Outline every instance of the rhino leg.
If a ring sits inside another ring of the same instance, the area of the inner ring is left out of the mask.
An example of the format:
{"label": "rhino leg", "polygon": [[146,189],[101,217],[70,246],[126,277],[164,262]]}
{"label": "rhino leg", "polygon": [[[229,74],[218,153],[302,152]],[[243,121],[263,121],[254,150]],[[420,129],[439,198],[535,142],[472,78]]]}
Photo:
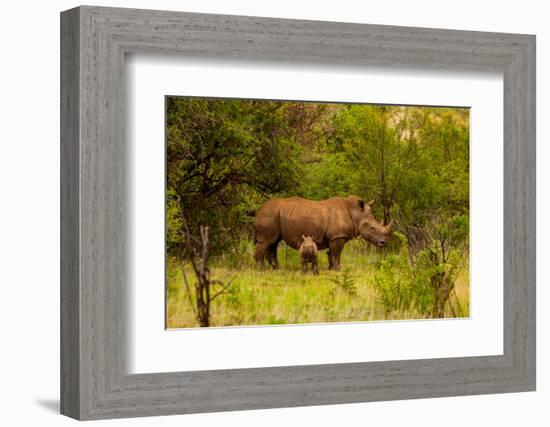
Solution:
{"label": "rhino leg", "polygon": [[331,270],[333,265],[333,258],[329,248],[328,252],[327,250],[328,266],[329,270]]}
{"label": "rhino leg", "polygon": [[277,256],[278,241],[269,246],[267,250],[267,257],[268,261],[274,269],[278,269],[279,267]]}
{"label": "rhino leg", "polygon": [[274,221],[270,216],[256,214],[255,235],[256,248],[254,256],[258,268],[263,268],[265,259],[267,258],[269,262],[274,268],[278,268],[277,254],[276,256],[278,242],[281,240],[279,225],[277,221]]}
{"label": "rhino leg", "polygon": [[306,274],[308,270],[308,266],[307,262],[303,257],[301,260],[302,271],[305,275]]}
{"label": "rhino leg", "polygon": [[318,275],[319,273],[317,257],[314,257],[312,261],[312,268],[313,274]]}
{"label": "rhino leg", "polygon": [[261,242],[257,242],[254,257],[256,261],[257,268],[262,269],[263,269],[264,265],[264,259],[266,258],[267,252],[269,248],[269,244],[268,244]]}
{"label": "rhino leg", "polygon": [[346,241],[345,239],[336,239],[329,242],[329,252],[331,255],[332,260],[332,264],[330,267],[331,270],[340,271],[340,256]]}

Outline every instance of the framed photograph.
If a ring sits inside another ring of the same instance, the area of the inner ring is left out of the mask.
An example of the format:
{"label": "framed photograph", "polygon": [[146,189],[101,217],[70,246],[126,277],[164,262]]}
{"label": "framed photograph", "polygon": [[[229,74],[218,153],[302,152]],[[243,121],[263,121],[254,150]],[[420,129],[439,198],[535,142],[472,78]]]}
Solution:
{"label": "framed photograph", "polygon": [[81,6],[61,13],[61,413],[81,420],[314,405],[535,390],[535,36]]}

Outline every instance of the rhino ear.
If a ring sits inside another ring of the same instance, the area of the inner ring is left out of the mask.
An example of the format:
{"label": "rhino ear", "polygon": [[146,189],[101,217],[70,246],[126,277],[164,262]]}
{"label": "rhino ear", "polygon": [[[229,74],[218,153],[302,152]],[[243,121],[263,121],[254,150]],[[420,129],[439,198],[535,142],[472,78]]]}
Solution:
{"label": "rhino ear", "polygon": [[370,207],[372,207],[373,203],[374,205],[375,199],[373,199],[366,204]]}
{"label": "rhino ear", "polygon": [[302,236],[302,240],[305,240],[306,238],[303,234]]}
{"label": "rhino ear", "polygon": [[359,199],[358,202],[358,204],[361,210],[364,209],[365,204],[363,200]]}

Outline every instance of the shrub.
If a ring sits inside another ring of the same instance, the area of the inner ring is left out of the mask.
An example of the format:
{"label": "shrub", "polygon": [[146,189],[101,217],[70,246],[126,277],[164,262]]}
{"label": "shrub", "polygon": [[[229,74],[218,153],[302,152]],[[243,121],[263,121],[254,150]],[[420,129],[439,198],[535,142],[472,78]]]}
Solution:
{"label": "shrub", "polygon": [[[407,240],[404,235],[398,232],[394,233],[400,241],[400,250],[379,261],[374,279],[374,286],[381,299],[386,312],[386,317],[391,317],[391,313],[395,311],[412,311],[423,317],[435,317],[440,318],[445,316],[445,308],[454,289],[455,282],[464,257],[458,243],[458,238],[463,233],[459,229],[465,225],[461,220],[454,220],[450,221],[438,219],[431,222],[432,227],[426,227],[423,231],[424,240],[422,246],[407,245]],[[451,307],[452,311],[463,315],[463,308],[459,304],[455,307]]]}
{"label": "shrub", "polygon": [[335,276],[329,279],[335,284],[335,288],[341,290],[345,293],[350,296],[357,296],[357,289],[355,283],[354,277],[349,268],[345,268]]}

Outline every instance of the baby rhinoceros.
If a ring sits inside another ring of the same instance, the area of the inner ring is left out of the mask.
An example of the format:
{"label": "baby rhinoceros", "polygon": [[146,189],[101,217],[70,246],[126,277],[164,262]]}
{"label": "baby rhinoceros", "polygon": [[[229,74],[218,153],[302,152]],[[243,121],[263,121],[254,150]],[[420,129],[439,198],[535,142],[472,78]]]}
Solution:
{"label": "baby rhinoceros", "polygon": [[300,244],[299,251],[302,268],[303,273],[307,273],[308,269],[308,263],[311,263],[313,274],[319,274],[318,263],[318,249],[313,237],[307,236],[302,235],[302,243]]}

